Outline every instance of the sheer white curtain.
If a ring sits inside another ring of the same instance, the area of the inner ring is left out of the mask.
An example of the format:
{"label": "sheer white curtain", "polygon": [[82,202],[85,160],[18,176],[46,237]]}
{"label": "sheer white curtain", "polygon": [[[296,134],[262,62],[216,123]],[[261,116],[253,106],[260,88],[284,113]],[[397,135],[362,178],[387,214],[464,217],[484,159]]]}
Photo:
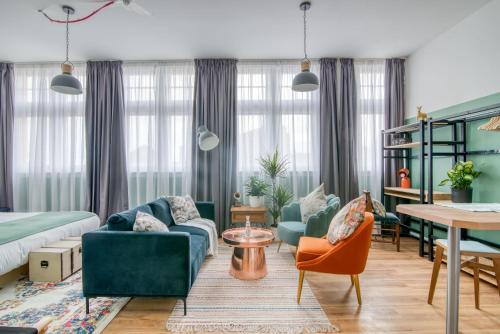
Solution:
{"label": "sheer white curtain", "polygon": [[167,62],[123,63],[124,77],[125,103],[126,110],[127,166],[129,177],[129,200],[130,208],[163,195],[175,195],[186,194],[190,190],[192,121],[194,76],[194,62]]}
{"label": "sheer white curtain", "polygon": [[[249,176],[259,174],[260,168],[258,160],[261,156],[273,152],[276,147],[290,161],[287,183],[295,198],[304,196],[319,183],[319,90],[311,93],[299,93],[291,91],[291,84],[294,76],[301,69],[298,61],[241,61],[238,64],[238,139],[238,190],[243,192],[245,183]],[[313,62],[312,71],[317,73],[319,64]]]}
{"label": "sheer white curtain", "polygon": [[355,60],[354,64],[355,68],[357,91],[357,131],[358,145],[357,149],[359,191],[368,190],[372,193],[373,198],[380,200],[381,192],[380,188],[382,171],[382,164],[381,160],[382,150],[381,130],[384,128],[384,90],[385,60]]}
{"label": "sheer white curtain", "polygon": [[85,144],[84,117],[85,95],[85,64],[77,64],[73,74],[82,82],[84,93],[76,96],[60,94],[50,90],[51,79],[61,71],[59,64],[15,65],[15,100],[14,133],[13,143],[14,147],[13,165],[14,169],[14,211],[43,211],[80,210],[84,209],[86,189],[85,176]]}

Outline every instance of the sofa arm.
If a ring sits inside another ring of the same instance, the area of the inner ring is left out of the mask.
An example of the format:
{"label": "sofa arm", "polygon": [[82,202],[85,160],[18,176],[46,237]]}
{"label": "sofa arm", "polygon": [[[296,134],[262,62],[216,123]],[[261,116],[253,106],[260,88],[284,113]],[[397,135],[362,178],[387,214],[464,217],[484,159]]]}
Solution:
{"label": "sofa arm", "polygon": [[293,202],[283,207],[281,213],[281,221],[300,221],[302,220],[300,210],[300,206],[298,202]]}
{"label": "sofa arm", "polygon": [[215,210],[214,203],[212,202],[196,202],[195,204],[202,218],[209,219],[213,221],[215,221]]}
{"label": "sofa arm", "polygon": [[305,230],[305,236],[316,237],[322,237],[327,233],[332,219],[337,211],[335,206],[329,206],[324,209],[309,217]]}
{"label": "sofa arm", "polygon": [[122,231],[92,231],[84,234],[82,238],[82,258],[83,292],[86,297],[113,296],[187,296],[191,286],[190,245],[190,234],[183,232],[144,232]]}

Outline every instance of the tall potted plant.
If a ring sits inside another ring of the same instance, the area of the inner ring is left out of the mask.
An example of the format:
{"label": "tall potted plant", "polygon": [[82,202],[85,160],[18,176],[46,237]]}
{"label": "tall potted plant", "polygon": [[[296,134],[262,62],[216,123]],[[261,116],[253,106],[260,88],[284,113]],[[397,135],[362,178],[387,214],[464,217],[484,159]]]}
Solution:
{"label": "tall potted plant", "polygon": [[281,214],[281,210],[285,205],[289,203],[293,196],[285,187],[279,184],[279,180],[286,177],[289,163],[285,157],[281,157],[278,150],[276,149],[273,154],[268,155],[264,157],[261,157],[259,162],[264,174],[271,180],[271,192],[269,195],[271,202],[271,207],[269,210],[273,219],[273,226],[276,227]]}
{"label": "tall potted plant", "polygon": [[441,181],[439,185],[442,186],[447,184],[451,184],[451,196],[452,202],[459,203],[472,203],[472,198],[473,190],[471,187],[472,181],[482,173],[474,170],[474,165],[472,161],[465,161],[467,162],[458,161],[447,173],[448,178]]}
{"label": "tall potted plant", "polygon": [[249,201],[250,207],[264,207],[264,196],[266,195],[269,185],[265,181],[261,179],[256,176],[251,176],[245,185],[246,191],[246,195],[249,196]]}

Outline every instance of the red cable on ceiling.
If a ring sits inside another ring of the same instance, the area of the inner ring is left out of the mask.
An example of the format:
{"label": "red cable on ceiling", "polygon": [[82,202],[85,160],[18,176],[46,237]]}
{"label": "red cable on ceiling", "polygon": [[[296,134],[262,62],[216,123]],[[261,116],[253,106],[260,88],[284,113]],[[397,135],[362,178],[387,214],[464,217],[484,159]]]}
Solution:
{"label": "red cable on ceiling", "polygon": [[67,21],[65,20],[60,20],[54,19],[47,15],[43,10],[39,10],[50,22],[59,23],[75,23],[80,22],[86,20],[90,18],[102,10],[116,2],[116,0],[111,0],[106,3],[89,14],[81,18],[76,19]]}

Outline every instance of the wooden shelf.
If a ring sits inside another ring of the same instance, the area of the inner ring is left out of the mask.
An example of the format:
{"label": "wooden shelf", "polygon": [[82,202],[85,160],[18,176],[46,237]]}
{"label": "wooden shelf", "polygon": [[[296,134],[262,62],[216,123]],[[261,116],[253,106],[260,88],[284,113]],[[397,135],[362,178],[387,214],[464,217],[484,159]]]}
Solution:
{"label": "wooden shelf", "polygon": [[421,143],[419,142],[412,142],[410,143],[396,145],[386,146],[385,145],[384,149],[407,149],[420,147]]}
{"label": "wooden shelf", "polygon": [[[396,197],[403,198],[416,201],[420,201],[420,189],[414,188],[389,187],[388,187],[384,187],[384,195]],[[449,193],[434,191],[433,194],[433,201],[446,201],[451,199],[451,194]],[[425,201],[428,201],[427,192],[425,190]]]}

